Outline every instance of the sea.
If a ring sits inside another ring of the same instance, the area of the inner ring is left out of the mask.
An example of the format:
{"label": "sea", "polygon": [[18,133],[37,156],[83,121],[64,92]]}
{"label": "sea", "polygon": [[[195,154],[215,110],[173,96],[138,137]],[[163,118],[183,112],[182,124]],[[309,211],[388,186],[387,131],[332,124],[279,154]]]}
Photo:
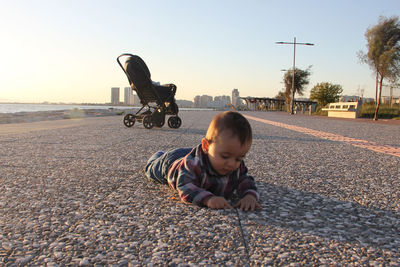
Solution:
{"label": "sea", "polygon": [[[51,111],[67,110],[78,109],[108,109],[123,110],[138,109],[141,107],[122,106],[100,105],[81,105],[75,104],[77,105],[69,104],[36,104],[14,103],[0,103],[0,113],[7,113],[28,112]],[[208,108],[179,108],[179,110],[212,110],[214,109]]]}
{"label": "sea", "polygon": [[7,113],[28,112],[51,111],[53,111],[79,109],[122,109],[120,110],[131,109],[135,107],[121,106],[96,105],[81,105],[59,104],[36,104],[14,103],[0,103],[0,113]]}

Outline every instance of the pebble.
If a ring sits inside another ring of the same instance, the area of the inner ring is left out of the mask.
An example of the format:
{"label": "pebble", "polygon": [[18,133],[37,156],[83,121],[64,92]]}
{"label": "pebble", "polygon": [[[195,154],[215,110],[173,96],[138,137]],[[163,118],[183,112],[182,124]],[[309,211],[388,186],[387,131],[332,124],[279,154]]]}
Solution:
{"label": "pebble", "polygon": [[79,261],[79,266],[85,266],[89,265],[89,259],[85,257],[84,259],[83,257],[83,259]]}

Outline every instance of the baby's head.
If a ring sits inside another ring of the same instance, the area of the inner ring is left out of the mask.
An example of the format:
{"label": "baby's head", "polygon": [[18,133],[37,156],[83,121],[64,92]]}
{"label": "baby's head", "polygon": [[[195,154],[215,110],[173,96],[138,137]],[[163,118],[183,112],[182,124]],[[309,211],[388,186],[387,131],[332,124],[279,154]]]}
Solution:
{"label": "baby's head", "polygon": [[226,175],[234,171],[239,167],[242,160],[250,149],[252,141],[252,132],[250,124],[244,116],[239,113],[230,111],[226,111],[215,116],[208,128],[206,137],[202,139],[202,150],[206,153],[213,168],[219,175]]}

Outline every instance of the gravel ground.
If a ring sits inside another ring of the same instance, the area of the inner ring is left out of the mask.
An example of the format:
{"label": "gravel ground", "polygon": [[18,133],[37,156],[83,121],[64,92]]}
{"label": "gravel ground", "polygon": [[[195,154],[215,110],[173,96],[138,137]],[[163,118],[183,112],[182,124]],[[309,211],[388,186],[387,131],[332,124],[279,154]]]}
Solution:
{"label": "gravel ground", "polygon": [[[83,266],[107,265],[124,266],[260,266],[347,265],[400,266],[400,158],[338,142],[331,141],[251,120],[254,133],[253,146],[246,159],[249,170],[257,181],[263,209],[255,212],[217,211],[184,204],[177,200],[177,195],[166,186],[147,181],[142,170],[147,159],[154,152],[180,146],[189,147],[197,145],[205,134],[209,122],[217,111],[184,111],[180,113],[183,123],[180,129],[160,128],[146,129],[139,123],[128,129],[122,124],[122,116],[117,116],[83,119],[86,123],[72,124],[67,127],[0,135],[0,266],[17,266],[21,265],[52,266],[78,265]],[[400,138],[399,125],[384,125],[345,120],[336,120],[271,112],[245,112],[252,116],[398,147]],[[28,130],[34,124],[25,124]]]}
{"label": "gravel ground", "polygon": [[49,121],[65,119],[79,119],[83,118],[94,117],[111,116],[119,114],[125,111],[131,111],[127,108],[115,109],[79,109],[75,108],[68,110],[46,111],[28,112],[6,113],[0,113],[0,124],[19,123],[25,123],[41,121]]}

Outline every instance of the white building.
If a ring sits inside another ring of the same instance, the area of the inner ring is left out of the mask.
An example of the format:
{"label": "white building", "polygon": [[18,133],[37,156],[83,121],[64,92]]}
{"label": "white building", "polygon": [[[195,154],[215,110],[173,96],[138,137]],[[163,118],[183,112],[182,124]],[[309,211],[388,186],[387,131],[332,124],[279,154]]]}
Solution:
{"label": "white building", "polygon": [[211,96],[206,95],[202,95],[200,98],[200,106],[201,108],[205,108],[209,107],[209,103],[213,101],[213,97]]}
{"label": "white building", "polygon": [[200,108],[200,95],[198,95],[194,97],[194,105],[192,105],[196,108]]}
{"label": "white building", "polygon": [[219,108],[223,108],[227,107],[231,103],[231,99],[230,96],[222,95],[224,96],[218,96],[214,97],[214,100],[212,104],[212,107]]}
{"label": "white building", "polygon": [[186,100],[176,100],[176,104],[180,107],[178,108],[190,108],[194,107],[194,103],[192,101]]}
{"label": "white building", "polygon": [[239,93],[238,89],[233,89],[232,92],[232,102],[231,102],[234,107],[236,107],[240,106],[241,102]]}
{"label": "white building", "polygon": [[124,104],[127,105],[133,105],[134,98],[133,97],[133,93],[131,87],[125,87],[124,90]]}
{"label": "white building", "polygon": [[140,102],[140,100],[137,94],[135,93],[133,93],[133,103],[132,101],[133,106],[142,106]]}
{"label": "white building", "polygon": [[111,90],[111,104],[114,105],[119,105],[120,103],[119,104],[120,94],[120,88],[118,87],[112,87]]}

